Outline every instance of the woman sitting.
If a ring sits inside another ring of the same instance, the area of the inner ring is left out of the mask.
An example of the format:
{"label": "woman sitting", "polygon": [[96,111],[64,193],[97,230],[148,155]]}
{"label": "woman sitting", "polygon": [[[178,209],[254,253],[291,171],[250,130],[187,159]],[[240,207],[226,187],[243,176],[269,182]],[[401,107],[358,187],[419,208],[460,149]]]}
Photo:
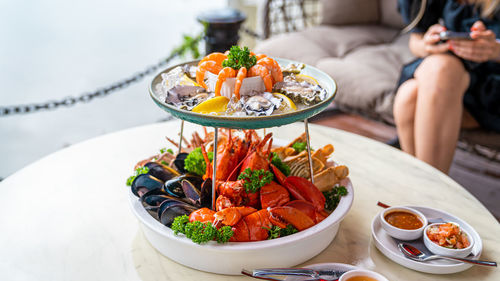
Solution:
{"label": "woman sitting", "polygon": [[[394,115],[401,146],[404,151],[447,173],[450,167],[461,127],[466,128],[482,127],[489,130],[500,132],[500,42],[496,39],[500,34],[500,0],[468,1],[440,0],[428,0],[423,17],[412,31],[409,43],[410,51],[419,58],[403,67],[394,105]],[[420,1],[399,0],[400,13],[407,22],[411,21],[420,5]],[[451,39],[444,42],[440,40],[440,33],[446,30],[469,33],[471,40]]]}

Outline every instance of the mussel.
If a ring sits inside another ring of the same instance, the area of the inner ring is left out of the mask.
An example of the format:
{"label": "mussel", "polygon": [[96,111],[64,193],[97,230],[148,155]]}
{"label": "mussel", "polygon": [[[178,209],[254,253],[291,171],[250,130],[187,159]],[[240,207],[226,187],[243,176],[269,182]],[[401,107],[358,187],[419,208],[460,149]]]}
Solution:
{"label": "mussel", "polygon": [[142,174],[137,176],[134,180],[131,185],[131,190],[136,196],[140,197],[147,192],[151,190],[158,189],[162,189],[163,185],[163,181],[155,177],[150,174]]}
{"label": "mussel", "polygon": [[160,164],[156,162],[149,162],[143,165],[149,169],[148,174],[149,174],[160,180],[164,182],[180,175],[180,173],[173,169],[165,165]]}
{"label": "mussel", "polygon": [[188,154],[189,153],[183,152],[182,152],[178,154],[173,162],[173,163],[175,167],[179,172],[183,174],[187,173],[187,172],[184,167],[185,167],[185,159],[187,158]]}
{"label": "mussel", "polygon": [[178,198],[182,198],[186,197],[182,188],[182,182],[183,180],[187,180],[193,184],[196,188],[200,189],[203,182],[202,178],[196,175],[189,174],[185,174],[178,177],[174,178],[173,178],[165,182],[163,189],[166,193],[170,195]]}
{"label": "mussel", "polygon": [[172,223],[177,216],[188,215],[192,212],[198,209],[198,208],[180,200],[176,199],[168,199],[163,201],[158,208],[158,213],[157,215],[161,223],[167,226],[171,226]]}

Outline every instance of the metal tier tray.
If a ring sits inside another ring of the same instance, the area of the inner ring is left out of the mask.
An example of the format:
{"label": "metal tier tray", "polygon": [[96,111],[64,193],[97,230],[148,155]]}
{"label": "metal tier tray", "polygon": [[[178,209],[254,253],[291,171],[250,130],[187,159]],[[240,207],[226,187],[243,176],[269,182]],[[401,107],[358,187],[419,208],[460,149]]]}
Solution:
{"label": "metal tier tray", "polygon": [[[192,64],[196,65],[199,61],[197,60],[176,65],[169,68],[156,75],[152,81],[149,88],[150,95],[158,106],[179,119],[205,126],[222,128],[245,129],[255,129],[266,128],[284,125],[309,118],[323,111],[333,100],[336,94],[337,88],[336,82],[328,75],[322,71],[314,67],[307,65],[300,73],[314,77],[327,92],[326,99],[317,104],[300,110],[287,113],[279,114],[268,116],[222,116],[218,115],[202,114],[176,108],[175,106],[166,103],[159,96],[155,89],[157,84],[161,83],[162,79],[161,74],[168,72],[177,66],[181,66],[187,64]],[[280,65],[285,66],[291,63],[300,63],[298,62],[286,59],[274,58]]]}

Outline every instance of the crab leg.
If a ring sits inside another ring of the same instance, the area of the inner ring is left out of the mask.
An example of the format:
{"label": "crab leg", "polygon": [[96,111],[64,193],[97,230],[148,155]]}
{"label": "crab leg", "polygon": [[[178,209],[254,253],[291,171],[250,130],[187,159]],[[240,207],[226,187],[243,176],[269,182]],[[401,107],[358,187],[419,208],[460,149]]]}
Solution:
{"label": "crab leg", "polygon": [[313,166],[311,154],[310,142],[310,138],[308,126],[308,120],[306,119],[304,120],[307,146],[308,160],[309,164],[310,176],[311,181],[314,185],[314,179]]}

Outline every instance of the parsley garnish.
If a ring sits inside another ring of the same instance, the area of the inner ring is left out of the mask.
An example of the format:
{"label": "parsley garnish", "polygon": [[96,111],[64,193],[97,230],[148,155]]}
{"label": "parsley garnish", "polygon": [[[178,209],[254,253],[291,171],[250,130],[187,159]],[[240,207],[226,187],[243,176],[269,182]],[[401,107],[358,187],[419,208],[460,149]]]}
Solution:
{"label": "parsley garnish", "polygon": [[230,67],[238,71],[242,67],[246,67],[248,71],[248,69],[255,65],[257,61],[256,56],[250,55],[250,51],[247,46],[242,49],[238,46],[231,46],[227,59],[222,62],[222,67]]}
{"label": "parsley garnish", "polygon": [[342,196],[344,196],[348,194],[347,189],[343,186],[337,186],[332,189],[332,190],[328,191],[324,191],[323,194],[324,195],[326,200],[325,203],[325,209],[331,211],[335,210],[335,209],[339,203]]}
{"label": "parsley garnish", "polygon": [[169,148],[170,149],[162,148],[160,150],[161,155],[162,154],[166,152],[171,153],[169,154],[174,154],[173,150]]}
{"label": "parsley garnish", "polygon": [[209,241],[215,240],[219,243],[227,243],[234,233],[230,226],[224,226],[219,229],[215,228],[212,224],[208,223],[202,223],[198,221],[189,222],[189,218],[186,214],[175,218],[170,228],[174,231],[175,236],[181,233],[194,242],[198,244],[205,243]]}
{"label": "parsley garnish", "polygon": [[[188,154],[184,162],[184,169],[187,171],[197,175],[202,176],[206,173],[206,164],[200,147],[198,147]],[[207,152],[209,160],[213,160],[213,152]]]}
{"label": "parsley garnish", "polygon": [[293,144],[292,147],[297,153],[299,153],[305,150],[306,150],[307,146],[308,145],[304,142],[297,142]]}
{"label": "parsley garnish", "polygon": [[298,230],[290,224],[285,228],[281,228],[275,225],[270,229],[265,228],[269,231],[269,235],[267,239],[269,240],[281,237],[284,237],[298,232]]}
{"label": "parsley garnish", "polygon": [[134,175],[131,176],[127,179],[126,184],[127,186],[131,186],[133,181],[134,181],[137,176],[141,174],[145,174],[149,172],[149,168],[144,166],[143,167],[139,167],[135,170]]}
{"label": "parsley garnish", "polygon": [[290,174],[290,167],[284,163],[283,163],[276,152],[272,152],[272,154],[271,163],[282,172],[285,176],[289,176]]}
{"label": "parsley garnish", "polygon": [[246,168],[243,173],[242,173],[238,176],[238,180],[245,180],[244,185],[245,190],[250,193],[254,193],[258,190],[263,186],[269,183],[273,180],[273,175],[271,172],[263,170],[263,169],[253,171],[249,168]]}

